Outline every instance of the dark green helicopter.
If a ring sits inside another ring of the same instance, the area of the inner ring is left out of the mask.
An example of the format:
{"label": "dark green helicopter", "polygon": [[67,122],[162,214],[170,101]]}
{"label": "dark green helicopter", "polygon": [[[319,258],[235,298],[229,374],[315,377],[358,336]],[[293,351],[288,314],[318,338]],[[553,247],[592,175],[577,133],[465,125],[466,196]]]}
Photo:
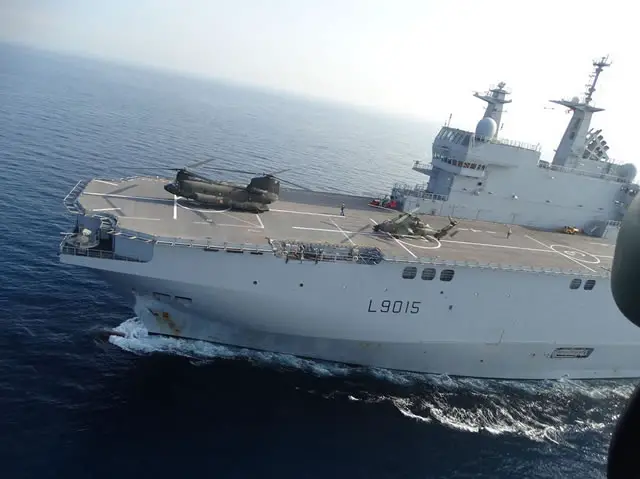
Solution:
{"label": "dark green helicopter", "polygon": [[387,220],[379,224],[373,225],[372,229],[376,232],[385,232],[396,238],[411,238],[415,239],[422,238],[429,240],[432,237],[438,240],[448,235],[454,236],[458,231],[449,232],[459,223],[449,216],[449,224],[439,229],[431,227],[429,224],[423,222],[419,217],[414,214],[418,209],[417,208],[412,211],[402,213],[395,218]]}
{"label": "dark green helicopter", "polygon": [[193,168],[201,167],[215,159],[211,158],[180,168],[169,168],[177,172],[174,181],[165,185],[163,189],[172,194],[203,206],[226,208],[257,213],[268,211],[269,205],[279,199],[280,183],[287,183],[302,189],[309,189],[274,176],[289,170],[281,170],[273,173],[263,174],[242,170],[216,167],[207,167],[212,170],[251,175],[255,175],[247,185],[213,179],[193,171]]}

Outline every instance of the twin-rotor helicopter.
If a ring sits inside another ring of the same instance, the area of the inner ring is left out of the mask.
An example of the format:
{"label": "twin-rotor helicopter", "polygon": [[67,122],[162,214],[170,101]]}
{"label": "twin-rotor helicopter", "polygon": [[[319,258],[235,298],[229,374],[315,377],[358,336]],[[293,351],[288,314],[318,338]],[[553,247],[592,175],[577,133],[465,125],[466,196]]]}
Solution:
{"label": "twin-rotor helicopter", "polygon": [[171,195],[189,200],[202,206],[216,208],[226,208],[257,213],[261,213],[269,210],[269,205],[279,199],[280,183],[287,183],[305,190],[309,189],[275,176],[289,170],[282,170],[271,173],[261,174],[244,170],[216,167],[207,167],[211,170],[250,175],[255,175],[247,185],[219,180],[215,180],[194,171],[195,168],[202,167],[216,158],[212,158],[191,164],[181,168],[165,168],[177,172],[174,180],[163,187]]}

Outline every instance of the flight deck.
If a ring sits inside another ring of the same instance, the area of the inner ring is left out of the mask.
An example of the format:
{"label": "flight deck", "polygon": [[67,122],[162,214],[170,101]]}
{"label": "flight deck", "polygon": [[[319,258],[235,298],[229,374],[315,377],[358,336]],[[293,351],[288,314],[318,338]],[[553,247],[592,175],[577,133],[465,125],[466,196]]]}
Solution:
{"label": "flight deck", "polygon": [[[573,271],[588,274],[609,275],[615,245],[600,238],[535,230],[519,226],[511,226],[511,235],[507,237],[508,225],[462,219],[454,229],[455,234],[439,240],[394,238],[386,233],[372,231],[373,225],[395,217],[401,213],[369,206],[370,198],[330,193],[295,190],[282,190],[278,201],[270,205],[270,211],[260,214],[206,207],[173,196],[162,188],[170,180],[159,178],[137,177],[120,180],[91,180],[65,200],[81,207],[85,215],[108,215],[116,218],[120,228],[160,238],[175,238],[215,243],[248,244],[269,247],[269,240],[376,247],[388,258],[429,259]],[[432,227],[441,228],[449,223],[446,217],[421,215],[421,219]],[[340,205],[345,204],[345,216],[340,215]]]}

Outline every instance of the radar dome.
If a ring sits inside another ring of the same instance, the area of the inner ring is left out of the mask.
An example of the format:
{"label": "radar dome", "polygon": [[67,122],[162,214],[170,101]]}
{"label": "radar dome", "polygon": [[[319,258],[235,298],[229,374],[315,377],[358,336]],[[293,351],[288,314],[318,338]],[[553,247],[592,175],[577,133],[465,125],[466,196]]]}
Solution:
{"label": "radar dome", "polygon": [[578,96],[574,96],[571,101],[574,103],[579,103],[580,101],[580,100]]}
{"label": "radar dome", "polygon": [[494,119],[489,117],[485,117],[480,120],[477,125],[475,132],[476,136],[483,137],[493,138],[497,131],[497,124]]}
{"label": "radar dome", "polygon": [[629,181],[633,181],[637,174],[637,170],[635,166],[631,163],[627,163],[619,167],[618,172],[619,175],[624,178],[628,179]]}

